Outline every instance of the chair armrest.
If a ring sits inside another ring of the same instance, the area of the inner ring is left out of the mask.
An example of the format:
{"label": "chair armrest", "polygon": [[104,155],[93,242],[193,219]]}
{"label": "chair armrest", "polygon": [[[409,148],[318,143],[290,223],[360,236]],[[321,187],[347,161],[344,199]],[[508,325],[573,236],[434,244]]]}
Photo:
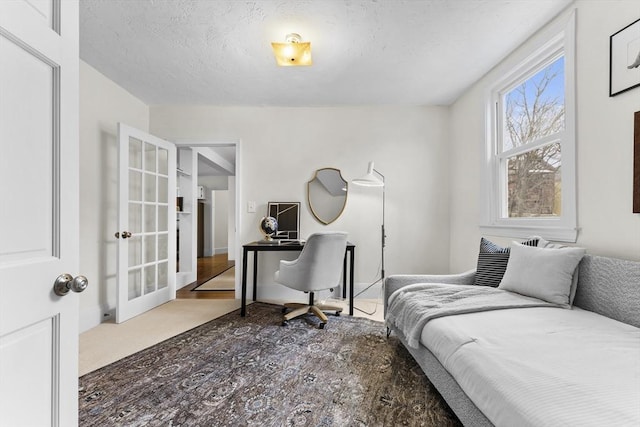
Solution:
{"label": "chair armrest", "polygon": [[463,273],[443,275],[393,275],[386,278],[384,289],[384,302],[385,316],[386,314],[387,302],[390,295],[397,290],[408,285],[418,283],[440,283],[462,285],[471,285],[474,283],[476,270],[474,269]]}
{"label": "chair armrest", "polygon": [[295,283],[300,280],[300,270],[294,268],[299,259],[293,260],[279,260],[279,270],[275,271],[274,277],[275,281],[286,286],[287,284],[291,285]]}

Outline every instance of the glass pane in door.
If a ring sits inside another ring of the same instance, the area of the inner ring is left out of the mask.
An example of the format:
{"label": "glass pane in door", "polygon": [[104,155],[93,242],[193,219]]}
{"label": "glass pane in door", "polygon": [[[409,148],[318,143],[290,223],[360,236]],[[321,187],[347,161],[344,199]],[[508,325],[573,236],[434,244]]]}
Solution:
{"label": "glass pane in door", "polygon": [[158,151],[158,173],[164,175],[168,175],[168,150],[167,150],[163,148],[159,148]]}
{"label": "glass pane in door", "polygon": [[132,137],[129,137],[129,167],[138,169],[142,169],[142,141]]}
{"label": "glass pane in door", "polygon": [[168,178],[160,176],[158,176],[158,202],[161,203],[168,203]]}
{"label": "glass pane in door", "polygon": [[130,170],[129,173],[129,187],[128,185],[129,200],[134,201],[142,201],[142,173],[134,170]]}
{"label": "glass pane in door", "polygon": [[128,239],[128,256],[129,260],[128,264],[130,268],[135,267],[140,265],[142,261],[142,238],[139,236],[134,236]]}
{"label": "glass pane in door", "polygon": [[142,294],[141,281],[142,283],[141,276],[141,269],[135,269],[128,272],[128,299],[132,300],[141,296]]}
{"label": "glass pane in door", "polygon": [[144,221],[145,225],[145,233],[154,232],[156,231],[156,205],[145,205],[145,217]]}
{"label": "glass pane in door", "polygon": [[156,235],[151,235],[145,236],[144,241],[144,254],[145,252],[144,261],[146,263],[148,263],[156,261]]}
{"label": "glass pane in door", "polygon": [[151,265],[144,268],[144,293],[147,294],[153,292],[156,288],[156,265]]}
{"label": "glass pane in door", "polygon": [[160,261],[169,259],[168,258],[168,234],[159,234],[157,243],[158,247],[158,260]]}
{"label": "glass pane in door", "polygon": [[145,201],[150,202],[156,202],[156,174],[145,173],[144,191],[145,197]]}
{"label": "glass pane in door", "polygon": [[145,171],[152,172],[156,172],[156,148],[153,144],[145,143]]}
{"label": "glass pane in door", "polygon": [[164,206],[160,205],[159,204],[157,213],[158,215],[158,221],[157,223],[158,231],[163,232],[169,231],[168,230],[168,206]]}
{"label": "glass pane in door", "polygon": [[129,227],[128,231],[135,234],[142,232],[142,205],[139,203],[134,203],[130,202],[128,211],[129,219]]}
{"label": "glass pane in door", "polygon": [[157,288],[160,289],[164,288],[168,286],[168,262],[163,262],[158,264],[158,271]]}

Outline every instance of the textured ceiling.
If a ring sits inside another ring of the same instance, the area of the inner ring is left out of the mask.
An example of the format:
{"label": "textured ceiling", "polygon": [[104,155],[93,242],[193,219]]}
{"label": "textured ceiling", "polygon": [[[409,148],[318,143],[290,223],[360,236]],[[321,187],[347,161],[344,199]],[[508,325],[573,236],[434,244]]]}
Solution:
{"label": "textured ceiling", "polygon": [[[571,2],[567,0],[260,0],[253,1],[199,0],[80,0],[80,54],[82,59],[147,104],[275,105],[284,106],[358,105],[448,105],[499,61]],[[282,41],[289,32],[299,33],[312,47],[313,67],[276,67],[270,45],[271,41]]]}

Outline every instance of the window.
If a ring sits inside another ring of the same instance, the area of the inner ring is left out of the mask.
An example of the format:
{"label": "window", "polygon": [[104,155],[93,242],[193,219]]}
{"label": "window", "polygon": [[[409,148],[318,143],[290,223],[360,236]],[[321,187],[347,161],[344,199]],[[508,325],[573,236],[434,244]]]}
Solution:
{"label": "window", "polygon": [[538,234],[549,239],[575,242],[577,236],[576,223],[575,170],[574,23],[573,14],[561,30],[556,30],[546,43],[510,70],[490,88],[487,105],[487,118],[486,157],[484,161],[484,215],[480,229],[488,234],[521,237]]}
{"label": "window", "polygon": [[498,134],[498,144],[497,163],[500,169],[501,179],[500,185],[505,189],[501,215],[508,218],[525,217],[561,217],[562,183],[561,171],[562,161],[562,139],[565,127],[564,78],[564,56],[561,56],[535,74],[527,78],[505,94],[501,94],[497,107],[503,125]]}

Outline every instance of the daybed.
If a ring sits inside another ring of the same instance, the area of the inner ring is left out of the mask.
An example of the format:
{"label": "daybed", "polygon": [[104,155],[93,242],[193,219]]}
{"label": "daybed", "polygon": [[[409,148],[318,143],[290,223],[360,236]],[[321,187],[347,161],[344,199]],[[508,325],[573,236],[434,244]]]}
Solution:
{"label": "daybed", "polygon": [[396,297],[418,283],[445,283],[460,290],[459,285],[473,287],[476,270],[456,275],[397,275],[387,278],[385,286],[385,314],[389,331],[396,334],[465,426],[625,426],[640,426],[640,262],[585,255],[578,264],[577,286],[572,306],[549,306],[499,309],[431,318],[414,336],[413,343],[409,328],[398,320],[399,315],[392,310],[410,310],[394,304]]}

